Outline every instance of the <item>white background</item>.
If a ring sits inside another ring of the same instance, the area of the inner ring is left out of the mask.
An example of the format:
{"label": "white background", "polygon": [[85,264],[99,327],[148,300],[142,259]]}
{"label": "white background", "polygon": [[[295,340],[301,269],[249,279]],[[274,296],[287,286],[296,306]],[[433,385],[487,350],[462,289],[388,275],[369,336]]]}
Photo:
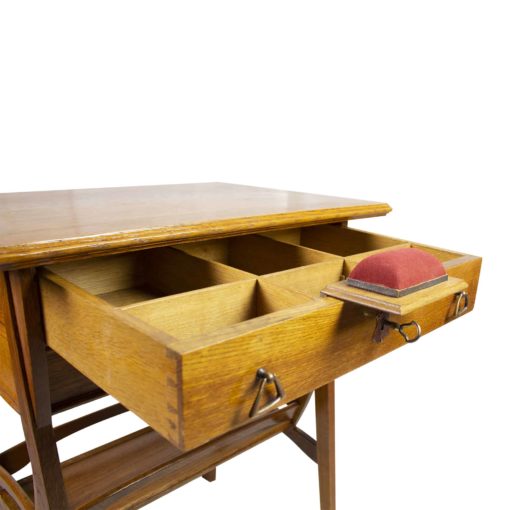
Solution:
{"label": "white background", "polygon": [[[485,0],[309,2],[258,1],[104,2],[0,2],[0,191],[11,191],[210,181],[226,181],[390,202],[394,210],[388,217],[352,222],[360,228],[484,256],[476,311],[417,342],[336,381],[338,507],[344,509],[509,509],[508,472],[510,459],[508,280],[508,185],[510,125],[510,21],[508,2]],[[146,507],[153,509],[253,509],[270,508],[319,509],[315,466],[282,435],[220,467],[215,484],[197,480]],[[60,443],[63,460],[96,443],[142,425],[136,418],[119,418]],[[1,401],[0,450],[21,439],[18,417]],[[302,427],[314,432],[312,408],[303,418]],[[73,415],[56,417],[56,424]]]}

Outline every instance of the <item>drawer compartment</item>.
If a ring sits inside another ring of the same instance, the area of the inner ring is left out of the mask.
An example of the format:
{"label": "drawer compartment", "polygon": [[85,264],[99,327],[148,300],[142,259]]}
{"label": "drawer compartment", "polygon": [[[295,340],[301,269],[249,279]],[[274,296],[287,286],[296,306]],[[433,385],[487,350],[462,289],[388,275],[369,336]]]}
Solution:
{"label": "drawer compartment", "polygon": [[[320,290],[349,273],[359,260],[375,251],[414,245],[409,242],[335,226],[305,228],[274,233],[276,239],[260,235],[253,235],[144,251],[137,253],[62,264],[41,270],[40,283],[45,326],[48,345],[94,383],[117,399],[180,449],[189,450],[254,419],[254,404],[259,388],[258,370],[263,369],[276,375],[284,394],[277,403],[277,385],[267,384],[260,402],[282,405],[404,344],[401,337],[392,330],[381,343],[372,342],[376,320],[364,307],[328,297],[320,297]],[[481,259],[418,245],[439,255],[450,276],[465,280],[470,297],[469,310],[473,307]],[[423,334],[449,321],[453,314],[454,297],[449,295],[420,307],[401,320],[419,320]],[[310,243],[312,229],[330,239],[327,253],[301,244]]]}
{"label": "drawer compartment", "polygon": [[407,241],[372,233],[349,228],[338,225],[323,225],[282,231],[265,234],[274,239],[294,244],[343,257],[375,250],[384,249],[395,247],[404,247],[410,245]]}
{"label": "drawer compartment", "polygon": [[308,295],[318,297],[322,288],[329,283],[339,280],[341,276],[344,262],[342,257],[287,242],[260,235],[250,235],[241,237],[209,241],[179,246],[180,249],[195,256],[229,265],[262,277],[271,283],[289,288]]}
{"label": "drawer compartment", "polygon": [[[79,276],[74,273],[72,281],[64,276],[72,273],[70,264],[41,270],[40,283],[44,320],[48,345],[89,378],[139,416],[161,434],[182,449],[191,449],[250,420],[250,412],[257,393],[257,369],[262,368],[277,374],[285,391],[281,405],[292,400],[339,375],[340,366],[331,360],[332,349],[338,349],[336,334],[341,303],[307,296],[248,275],[246,279],[205,288],[119,306],[112,304],[109,293],[93,281],[107,277],[108,270],[95,272],[95,278],[90,279],[90,272],[78,286]],[[343,337],[354,330],[366,338],[371,325],[362,318],[344,322]],[[270,387],[263,394],[263,402],[275,398]],[[308,363],[312,366],[303,373]]]}
{"label": "drawer compartment", "polygon": [[180,249],[192,255],[224,264],[257,275],[265,275],[315,264],[339,259],[328,254],[312,249],[307,249],[259,235],[243,236],[178,246]]}
{"label": "drawer compartment", "polygon": [[171,248],[161,248],[122,255],[91,259],[78,262],[58,264],[58,273],[66,279],[92,294],[115,306],[122,306],[141,301],[185,292],[220,284],[251,278],[251,275],[222,264],[212,264],[205,260],[188,255],[182,251]]}

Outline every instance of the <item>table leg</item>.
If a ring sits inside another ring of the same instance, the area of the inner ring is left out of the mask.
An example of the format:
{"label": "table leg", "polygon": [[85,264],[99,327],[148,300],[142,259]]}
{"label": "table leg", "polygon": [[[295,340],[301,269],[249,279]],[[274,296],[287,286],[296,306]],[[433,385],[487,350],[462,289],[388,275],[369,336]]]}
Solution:
{"label": "table leg", "polygon": [[215,468],[201,476],[209,482],[214,482],[216,479],[216,468]]}
{"label": "table leg", "polygon": [[335,510],[336,506],[335,479],[335,427],[334,404],[334,381],[315,390],[316,415],[317,443],[317,457],[319,478],[321,510]]}
{"label": "table leg", "polygon": [[2,275],[2,293],[9,289],[5,301],[8,307],[6,325],[8,341],[16,377],[16,385],[20,409],[20,413],[33,473],[35,502],[35,507],[39,510],[66,510],[68,505],[53,427],[48,373],[41,311],[39,305],[39,294],[35,269],[12,271],[5,281],[5,274]]}

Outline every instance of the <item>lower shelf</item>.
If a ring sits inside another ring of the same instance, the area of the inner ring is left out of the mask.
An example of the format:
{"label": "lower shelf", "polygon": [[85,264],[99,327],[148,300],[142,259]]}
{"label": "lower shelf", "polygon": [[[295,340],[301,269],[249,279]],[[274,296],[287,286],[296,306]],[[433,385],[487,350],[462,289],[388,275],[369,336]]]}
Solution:
{"label": "lower shelf", "polygon": [[[70,509],[138,508],[171,491],[193,479],[201,476],[227,460],[288,428],[299,410],[299,405],[294,402],[285,407],[272,412],[260,419],[222,436],[194,450],[183,453],[150,428],[146,428],[69,460],[62,464],[62,468]],[[32,476],[19,481],[22,488],[33,498]]]}

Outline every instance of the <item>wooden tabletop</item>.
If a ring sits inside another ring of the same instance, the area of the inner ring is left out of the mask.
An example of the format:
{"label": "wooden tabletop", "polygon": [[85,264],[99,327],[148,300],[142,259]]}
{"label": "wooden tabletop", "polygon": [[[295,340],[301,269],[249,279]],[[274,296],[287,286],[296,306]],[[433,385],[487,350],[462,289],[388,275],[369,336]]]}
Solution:
{"label": "wooden tabletop", "polygon": [[138,187],[109,188],[0,194],[0,270],[33,266],[59,261],[109,253],[123,252],[174,243],[260,231],[346,220],[355,218],[385,215],[391,210],[389,204],[222,183],[201,183]]}

